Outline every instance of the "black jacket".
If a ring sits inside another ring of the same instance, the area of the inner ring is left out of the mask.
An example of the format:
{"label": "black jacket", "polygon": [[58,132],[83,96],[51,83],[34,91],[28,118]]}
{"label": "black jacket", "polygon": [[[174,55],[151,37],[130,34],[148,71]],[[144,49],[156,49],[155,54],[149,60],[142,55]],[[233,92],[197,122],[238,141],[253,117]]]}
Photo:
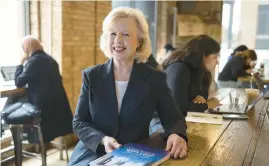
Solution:
{"label": "black jacket", "polygon": [[107,63],[83,70],[83,83],[79,99],[73,121],[73,125],[74,131],[80,140],[73,153],[69,162],[69,165],[84,165],[94,159],[99,155],[104,153],[104,147],[100,145],[100,142],[104,136],[110,136],[115,138],[121,145],[130,142],[138,142],[149,137],[149,124],[152,118],[153,113],[156,109],[161,121],[165,129],[166,136],[172,133],[176,133],[186,139],[186,126],[184,118],[177,108],[175,104],[170,91],[165,81],[165,74],[150,67],[143,63],[134,63],[130,78],[122,103],[119,115],[118,111],[118,107],[114,82],[113,65],[113,61],[111,58]]}
{"label": "black jacket", "polygon": [[192,101],[196,98],[195,97],[199,95],[203,97],[207,100],[208,98],[209,82],[199,78],[205,73],[201,73],[200,67],[201,63],[199,57],[197,56],[188,56],[183,59],[183,60],[176,62],[173,63],[169,65],[165,68],[165,72],[167,76],[167,81],[168,85],[172,92],[172,94],[174,98],[179,109],[184,116],[187,116],[187,112],[201,112],[205,111],[208,107],[207,104],[197,104]]}
{"label": "black jacket", "polygon": [[66,94],[62,83],[62,79],[59,70],[57,62],[53,58],[42,51],[37,51],[29,58],[27,64],[23,70],[23,65],[19,65],[16,70],[15,75],[15,83],[17,87],[22,87],[28,84],[27,93],[29,102],[35,105],[41,109],[41,117],[42,119],[41,124],[44,140],[46,142],[48,142],[59,136],[62,136],[72,132],[72,114]]}
{"label": "black jacket", "polygon": [[151,54],[148,59],[146,63],[148,65],[154,68],[157,68],[159,64],[158,63],[155,58],[154,58],[152,54]]}
{"label": "black jacket", "polygon": [[241,76],[246,76],[249,74],[244,71],[250,66],[245,66],[244,63],[243,57],[239,56],[233,56],[226,64],[223,69],[219,75],[218,80],[223,81],[237,81],[237,78]]}

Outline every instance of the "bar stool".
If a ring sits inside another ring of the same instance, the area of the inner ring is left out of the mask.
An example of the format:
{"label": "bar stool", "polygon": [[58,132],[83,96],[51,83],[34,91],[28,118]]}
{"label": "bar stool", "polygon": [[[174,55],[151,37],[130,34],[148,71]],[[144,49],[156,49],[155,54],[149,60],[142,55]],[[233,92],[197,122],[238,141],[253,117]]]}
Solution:
{"label": "bar stool", "polygon": [[[46,150],[44,141],[43,136],[41,124],[41,111],[35,106],[29,103],[25,103],[17,102],[7,107],[1,112],[1,116],[3,120],[2,122],[6,125],[8,125],[10,130],[11,130],[12,135],[14,144],[15,164],[17,166],[21,166],[22,164],[22,158],[23,156],[28,157],[36,157],[42,160],[42,166],[46,166]],[[33,136],[38,136],[38,138],[34,138],[40,146],[41,151],[40,155],[36,153],[32,153],[22,150],[22,136],[23,130],[29,128],[30,128],[35,130],[33,134]],[[67,146],[64,146],[63,142],[63,138],[60,138],[60,143],[58,143],[60,151],[60,158],[62,161],[63,157],[63,148],[65,148],[67,157],[67,162],[68,160]]]}
{"label": "bar stool", "polygon": [[[45,144],[43,138],[42,130],[41,129],[40,122],[35,123],[30,125],[28,124],[9,124],[10,126],[10,130],[11,130],[14,143],[15,164],[17,166],[22,166],[22,157],[34,157],[42,160],[42,166],[46,166],[47,165],[46,158],[47,157]],[[27,128],[25,127],[33,127],[37,128],[38,132],[39,143],[41,150],[41,154],[34,153],[22,150],[22,136],[23,128]],[[54,144],[58,145],[60,152],[60,160],[63,160],[63,149],[65,149],[67,159],[67,163],[69,161],[68,152],[68,150],[66,144],[64,143],[64,139],[63,137],[59,137],[60,140],[59,143],[51,142]]]}
{"label": "bar stool", "polygon": [[[36,157],[39,155],[25,151],[22,150],[22,136],[23,128],[28,127],[30,127],[29,125],[19,124],[9,124],[10,126],[10,130],[11,130],[14,143],[15,164],[17,166],[22,166],[22,158],[23,156],[28,157]],[[40,123],[39,123],[31,125],[31,127],[32,127],[36,127],[38,131],[38,135],[40,143],[41,150],[41,154],[42,166],[46,166],[46,152],[45,145],[43,139],[42,131],[41,130]]]}

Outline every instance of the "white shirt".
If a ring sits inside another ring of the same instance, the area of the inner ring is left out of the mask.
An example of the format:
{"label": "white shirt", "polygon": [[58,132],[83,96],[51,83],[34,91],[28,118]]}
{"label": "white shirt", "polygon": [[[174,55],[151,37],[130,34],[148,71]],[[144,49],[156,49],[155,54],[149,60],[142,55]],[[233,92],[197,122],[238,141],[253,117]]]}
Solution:
{"label": "white shirt", "polygon": [[128,84],[128,81],[116,81],[115,79],[115,86],[117,98],[118,106],[118,111],[120,112],[122,101],[123,98]]}

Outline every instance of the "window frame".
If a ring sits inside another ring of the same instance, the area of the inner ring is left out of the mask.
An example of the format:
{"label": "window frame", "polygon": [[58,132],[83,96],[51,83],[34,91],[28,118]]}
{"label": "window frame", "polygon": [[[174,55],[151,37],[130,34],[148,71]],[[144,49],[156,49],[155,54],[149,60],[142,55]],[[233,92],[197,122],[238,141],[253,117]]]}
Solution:
{"label": "window frame", "polygon": [[[28,1],[20,1],[22,9],[21,12],[22,10],[22,25],[25,25],[23,26],[22,27],[22,35],[24,36],[30,34],[30,2]],[[11,154],[10,151],[13,148],[9,148],[12,146],[11,141],[13,140],[12,137],[11,133],[5,133],[8,135],[3,135],[0,139],[1,148],[2,147],[6,147],[4,148],[2,148],[2,152],[5,149],[7,150],[0,155],[5,156],[5,158],[2,158],[2,159],[1,163],[5,163],[4,162],[9,160],[11,156],[13,156],[12,152]]]}

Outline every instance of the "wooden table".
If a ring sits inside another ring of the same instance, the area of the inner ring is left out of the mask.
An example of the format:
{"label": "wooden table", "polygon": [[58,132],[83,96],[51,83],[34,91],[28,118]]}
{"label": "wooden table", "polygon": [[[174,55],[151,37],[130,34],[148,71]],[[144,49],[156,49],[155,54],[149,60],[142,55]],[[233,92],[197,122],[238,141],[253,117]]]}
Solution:
{"label": "wooden table", "polygon": [[[173,160],[171,159],[162,164],[162,166],[170,166],[189,165],[194,166],[198,165],[211,166],[223,166],[232,165],[237,166],[241,165],[268,166],[269,164],[269,120],[266,111],[269,111],[269,100],[265,100],[261,99],[253,109],[248,112],[249,120],[224,120],[223,125],[218,125],[195,123],[187,123],[188,128],[187,132],[189,140],[188,146],[189,150],[187,158],[182,160]],[[158,134],[151,137],[148,141],[148,145],[152,147],[160,147],[164,148],[165,144],[161,135]]]}
{"label": "wooden table", "polygon": [[25,91],[26,93],[25,88],[18,88],[15,86],[1,86],[0,89],[0,97],[8,97],[16,95],[21,95],[25,93]]}

